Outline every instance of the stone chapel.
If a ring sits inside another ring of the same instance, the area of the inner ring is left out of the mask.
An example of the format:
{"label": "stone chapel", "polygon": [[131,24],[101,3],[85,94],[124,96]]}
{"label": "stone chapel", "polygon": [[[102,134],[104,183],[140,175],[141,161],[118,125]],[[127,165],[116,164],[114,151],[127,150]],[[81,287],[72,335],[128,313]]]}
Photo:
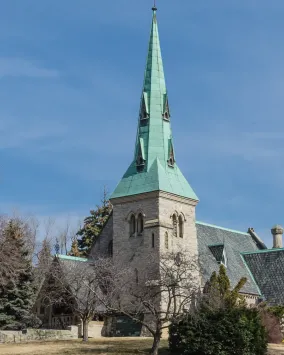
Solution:
{"label": "stone chapel", "polygon": [[141,98],[136,141],[133,160],[111,196],[113,212],[100,236],[94,245],[91,253],[94,257],[99,254],[112,254],[115,263],[131,263],[139,272],[143,272],[143,262],[151,252],[158,255],[169,250],[187,250],[194,254],[207,255],[205,270],[202,275],[201,285],[205,284],[213,271],[217,271],[220,263],[225,265],[232,284],[235,285],[244,275],[248,280],[242,291],[249,303],[255,303],[261,298],[273,303],[284,303],[284,249],[282,249],[282,227],[277,225],[272,228],[274,248],[269,250],[251,227],[246,231],[237,231],[196,221],[196,207],[199,201],[197,196],[177,165],[178,159],[175,152],[173,134],[171,128],[171,113],[163,66],[157,22],[157,10],[154,6],[148,53]]}
{"label": "stone chapel", "polygon": [[[200,284],[202,288],[214,270],[218,271],[220,263],[225,266],[233,287],[244,276],[248,280],[241,291],[246,298],[248,304],[255,304],[264,299],[271,304],[284,304],[284,250],[282,244],[283,227],[276,225],[272,229],[274,243],[272,249],[268,249],[252,227],[243,232],[201,222],[196,219],[196,207],[200,201],[178,166],[178,152],[175,151],[174,138],[171,128],[171,120],[176,118],[171,116],[170,104],[166,84],[159,38],[156,7],[154,6],[148,52],[139,112],[136,142],[132,161],[110,197],[113,210],[101,234],[92,247],[91,256],[111,256],[116,265],[129,265],[142,274],[145,263],[150,253],[158,259],[162,253],[172,250],[184,250],[196,255],[206,255],[205,266],[201,276]],[[65,262],[81,262],[80,258],[62,257]]]}

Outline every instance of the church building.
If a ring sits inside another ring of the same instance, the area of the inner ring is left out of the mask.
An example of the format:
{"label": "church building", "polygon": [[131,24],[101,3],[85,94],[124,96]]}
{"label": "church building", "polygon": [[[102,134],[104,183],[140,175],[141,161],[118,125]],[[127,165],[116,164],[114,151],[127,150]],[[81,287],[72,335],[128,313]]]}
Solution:
{"label": "church building", "polygon": [[181,250],[202,256],[204,260],[202,271],[201,288],[206,282],[214,271],[218,271],[220,264],[224,264],[233,287],[242,277],[246,277],[248,281],[241,291],[249,304],[255,304],[264,299],[271,304],[284,304],[284,250],[282,246],[283,227],[276,225],[272,229],[274,244],[269,250],[251,227],[246,231],[238,231],[201,222],[196,219],[196,209],[199,199],[178,166],[178,154],[174,147],[174,137],[171,127],[171,120],[179,119],[171,116],[170,101],[166,84],[159,38],[157,18],[157,10],[154,6],[148,53],[141,98],[136,139],[133,160],[112,194],[110,199],[113,206],[113,212],[91,251],[91,256],[104,255],[112,255],[115,263],[131,264],[139,273],[143,271],[144,262],[150,253],[156,253],[157,259],[162,253],[172,250]]}
{"label": "church building", "polygon": [[[282,244],[283,227],[276,225],[271,230],[273,237],[273,248],[269,250],[251,227],[246,231],[238,231],[198,221],[196,217],[196,208],[200,202],[197,195],[178,166],[178,154],[175,150],[174,135],[171,129],[171,121],[180,119],[171,115],[170,103],[165,78],[159,38],[156,7],[154,6],[146,67],[140,105],[136,141],[132,161],[110,197],[113,210],[104,228],[92,247],[90,257],[111,256],[116,266],[127,265],[137,272],[137,276],[144,273],[146,262],[151,254],[158,261],[163,253],[180,250],[202,257],[203,265],[199,282],[202,289],[214,271],[218,271],[220,264],[225,265],[233,288],[242,277],[247,277],[247,282],[241,291],[249,305],[254,305],[265,299],[271,305],[284,304],[284,250]],[[82,259],[66,256],[59,257],[65,262],[82,262]],[[53,319],[51,314],[49,322]]]}

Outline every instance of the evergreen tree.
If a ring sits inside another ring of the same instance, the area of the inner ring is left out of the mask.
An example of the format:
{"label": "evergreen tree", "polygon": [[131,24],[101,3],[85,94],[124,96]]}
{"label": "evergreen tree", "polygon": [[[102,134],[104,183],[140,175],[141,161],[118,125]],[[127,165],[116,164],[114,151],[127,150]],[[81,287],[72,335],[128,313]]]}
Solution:
{"label": "evergreen tree", "polygon": [[237,305],[242,306],[245,304],[245,300],[243,296],[239,293],[240,291],[247,281],[246,277],[241,278],[235,287],[231,289],[230,281],[227,275],[226,269],[224,265],[220,265],[219,273],[213,272],[211,276],[210,280],[206,285],[204,289],[205,296],[202,305],[206,307],[215,309],[220,308],[232,308]]}
{"label": "evergreen tree", "polygon": [[0,328],[5,329],[22,329],[29,326],[34,326],[38,325],[38,320],[31,312],[34,300],[35,292],[33,269],[31,257],[28,249],[26,245],[25,234],[25,224],[19,220],[11,218],[3,232],[5,241],[12,247],[17,258],[17,262],[14,266],[15,268],[15,272],[9,276],[5,287],[1,286],[0,289]]}
{"label": "evergreen tree", "polygon": [[111,213],[112,209],[110,202],[107,198],[107,194],[104,190],[104,195],[101,206],[97,206],[97,210],[90,210],[90,216],[85,218],[83,227],[77,232],[77,236],[79,236],[78,242],[78,246],[79,250],[81,256],[88,256],[91,249],[93,243],[101,232]]}

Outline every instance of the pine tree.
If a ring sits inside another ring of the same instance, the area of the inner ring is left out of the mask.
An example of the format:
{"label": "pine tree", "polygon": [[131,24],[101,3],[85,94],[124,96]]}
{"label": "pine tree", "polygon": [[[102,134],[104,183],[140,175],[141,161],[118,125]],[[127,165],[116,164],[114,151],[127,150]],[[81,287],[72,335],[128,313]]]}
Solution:
{"label": "pine tree", "polygon": [[5,286],[0,288],[0,328],[5,329],[22,329],[29,326],[34,326],[38,325],[38,320],[31,312],[34,300],[35,292],[33,269],[31,257],[26,245],[25,234],[25,224],[19,220],[13,219],[8,222],[8,223],[4,231],[4,237],[7,243],[12,247],[16,257],[17,262],[14,266],[16,272],[10,275]]}
{"label": "pine tree", "polygon": [[245,300],[243,296],[239,293],[247,281],[245,277],[241,278],[235,287],[231,288],[230,280],[229,280],[226,269],[224,265],[220,265],[219,273],[213,272],[211,276],[210,280],[206,285],[204,291],[207,297],[205,297],[203,304],[206,308],[217,309],[222,308],[231,309],[237,306],[242,306],[245,304]]}
{"label": "pine tree", "polygon": [[90,210],[90,216],[86,217],[84,221],[84,226],[78,231],[77,236],[81,237],[78,241],[78,245],[79,251],[81,256],[88,256],[92,246],[94,242],[101,232],[111,213],[112,209],[110,202],[107,198],[107,193],[105,189],[103,198],[101,206],[97,206],[96,210]]}

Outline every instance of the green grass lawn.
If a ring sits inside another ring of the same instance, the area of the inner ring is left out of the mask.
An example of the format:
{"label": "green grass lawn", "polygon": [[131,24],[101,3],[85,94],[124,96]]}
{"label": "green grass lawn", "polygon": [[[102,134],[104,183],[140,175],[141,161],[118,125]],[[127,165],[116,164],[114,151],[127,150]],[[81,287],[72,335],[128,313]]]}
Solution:
{"label": "green grass lawn", "polygon": [[[93,338],[86,344],[79,340],[71,341],[43,342],[20,344],[0,344],[0,355],[21,355],[25,354],[34,355],[87,355],[95,354],[108,355],[125,355],[144,354],[148,354],[152,343],[152,339],[138,338],[105,338],[93,340]],[[284,347],[272,346],[268,355],[284,355]],[[169,355],[167,347],[167,340],[163,340],[161,346],[160,355]]]}
{"label": "green grass lawn", "polygon": [[[55,354],[59,355],[69,355],[98,354],[105,355],[103,354],[122,355],[148,354],[152,344],[152,339],[138,338],[102,338],[104,339],[91,340],[85,344],[81,340],[77,341],[42,342],[22,344],[8,344],[0,345],[0,355],[18,355],[22,354],[39,355]],[[169,355],[167,348],[167,340],[162,340],[160,354],[163,355]]]}

